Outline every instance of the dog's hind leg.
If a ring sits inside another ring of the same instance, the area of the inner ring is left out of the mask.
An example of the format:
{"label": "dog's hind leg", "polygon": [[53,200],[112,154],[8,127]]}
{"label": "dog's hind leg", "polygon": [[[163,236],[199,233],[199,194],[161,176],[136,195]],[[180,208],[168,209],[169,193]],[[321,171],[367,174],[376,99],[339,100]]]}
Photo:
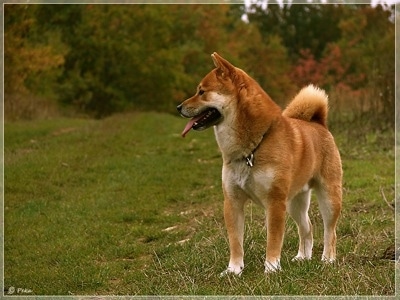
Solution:
{"label": "dog's hind leg", "polygon": [[290,200],[288,204],[288,211],[289,215],[293,218],[297,225],[299,237],[299,245],[298,254],[292,260],[298,260],[311,259],[312,254],[313,242],[313,238],[312,225],[308,213],[309,208],[310,204],[311,191],[309,188],[307,191],[303,191]]}
{"label": "dog's hind leg", "polygon": [[340,181],[336,184],[331,184],[326,187],[321,184],[315,189],[317,195],[319,206],[320,211],[323,219],[324,225],[324,248],[322,256],[322,260],[327,262],[331,262],[335,261],[336,257],[336,227],[338,219],[340,215],[342,195],[341,186]]}

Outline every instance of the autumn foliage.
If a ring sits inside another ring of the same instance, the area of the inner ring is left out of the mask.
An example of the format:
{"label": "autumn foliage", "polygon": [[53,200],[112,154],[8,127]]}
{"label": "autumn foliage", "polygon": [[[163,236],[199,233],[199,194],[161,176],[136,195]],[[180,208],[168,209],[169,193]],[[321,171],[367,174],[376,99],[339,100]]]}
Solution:
{"label": "autumn foliage", "polygon": [[[331,96],[331,108],[341,113],[346,111],[361,114],[372,110],[376,113],[389,115],[393,123],[394,99],[395,50],[394,43],[394,7],[359,5],[275,5],[246,7],[239,5],[47,5],[4,4],[4,64],[5,118],[9,120],[19,118],[34,118],[50,103],[61,111],[73,111],[99,117],[126,110],[149,110],[174,111],[174,106],[193,93],[198,82],[213,66],[209,53],[217,51],[253,76],[279,104],[285,105],[298,89],[310,83],[316,84],[326,89]],[[249,22],[241,21],[245,12]]]}

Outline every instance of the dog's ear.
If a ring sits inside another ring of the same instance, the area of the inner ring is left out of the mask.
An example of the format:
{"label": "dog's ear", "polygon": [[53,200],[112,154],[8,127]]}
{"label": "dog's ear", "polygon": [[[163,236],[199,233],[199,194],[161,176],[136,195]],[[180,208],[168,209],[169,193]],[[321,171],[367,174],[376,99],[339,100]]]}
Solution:
{"label": "dog's ear", "polygon": [[217,75],[222,77],[224,80],[226,77],[230,77],[232,78],[235,73],[235,67],[230,63],[215,52],[211,55],[211,56],[215,65],[217,69]]}

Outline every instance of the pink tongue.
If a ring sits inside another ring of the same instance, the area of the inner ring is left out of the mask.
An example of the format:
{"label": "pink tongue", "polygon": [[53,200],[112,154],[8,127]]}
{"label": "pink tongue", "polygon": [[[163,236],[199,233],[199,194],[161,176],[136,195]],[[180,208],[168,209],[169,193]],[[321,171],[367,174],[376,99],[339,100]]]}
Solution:
{"label": "pink tongue", "polygon": [[193,120],[192,118],[187,124],[181,134],[182,137],[186,137],[184,136],[191,130],[193,125],[195,122],[194,118]]}
{"label": "pink tongue", "polygon": [[182,137],[186,137],[185,136],[192,128],[195,122],[196,122],[202,118],[203,116],[203,114],[199,115],[201,116],[194,117],[188,122],[181,134]]}

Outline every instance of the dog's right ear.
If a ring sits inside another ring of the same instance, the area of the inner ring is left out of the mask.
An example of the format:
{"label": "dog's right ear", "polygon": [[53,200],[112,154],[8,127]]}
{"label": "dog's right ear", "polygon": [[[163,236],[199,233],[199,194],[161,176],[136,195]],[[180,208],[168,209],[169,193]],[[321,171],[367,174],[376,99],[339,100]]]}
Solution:
{"label": "dog's right ear", "polygon": [[211,55],[211,56],[215,65],[217,69],[217,75],[221,76],[224,80],[227,77],[232,77],[235,73],[235,67],[230,63],[215,52]]}

